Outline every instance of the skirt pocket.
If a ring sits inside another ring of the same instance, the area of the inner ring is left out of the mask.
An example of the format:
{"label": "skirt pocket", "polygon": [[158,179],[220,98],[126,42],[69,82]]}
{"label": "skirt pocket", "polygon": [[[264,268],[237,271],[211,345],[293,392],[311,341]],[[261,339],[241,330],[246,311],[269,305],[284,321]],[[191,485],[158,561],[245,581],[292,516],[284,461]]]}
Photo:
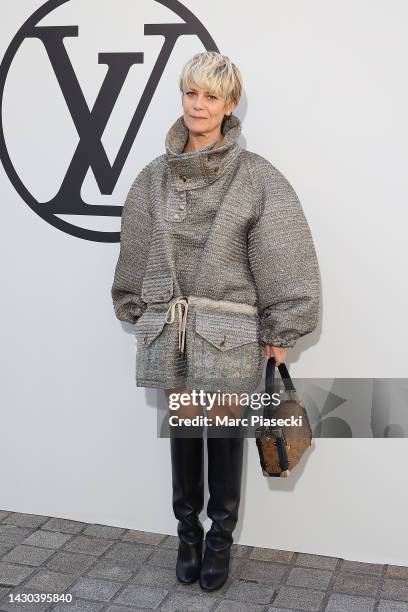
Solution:
{"label": "skirt pocket", "polygon": [[226,312],[201,309],[197,309],[193,334],[193,343],[191,356],[190,383],[193,388],[200,388],[204,390],[242,393],[246,392],[250,393],[254,391],[262,379],[263,361],[262,347],[259,342],[259,315],[250,315],[238,312]]}
{"label": "skirt pocket", "polygon": [[143,315],[139,318],[135,325],[135,333],[137,341],[136,368],[136,379],[141,382],[148,381],[158,383],[163,380],[165,369],[166,341],[167,330],[164,330],[166,313],[146,310]]}
{"label": "skirt pocket", "polygon": [[134,330],[137,342],[136,365],[136,381],[138,386],[170,388],[181,384],[186,368],[185,361],[181,356],[178,349],[176,330],[176,324],[166,324],[166,309],[159,309],[149,306],[137,321]]}

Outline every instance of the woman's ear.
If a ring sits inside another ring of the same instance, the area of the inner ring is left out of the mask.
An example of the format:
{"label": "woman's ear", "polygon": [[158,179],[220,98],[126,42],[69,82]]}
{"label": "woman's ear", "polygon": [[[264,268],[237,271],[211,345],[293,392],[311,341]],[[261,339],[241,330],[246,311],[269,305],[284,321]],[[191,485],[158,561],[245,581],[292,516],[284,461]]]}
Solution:
{"label": "woman's ear", "polygon": [[228,106],[228,115],[232,114],[235,109],[237,105],[234,101],[231,101]]}

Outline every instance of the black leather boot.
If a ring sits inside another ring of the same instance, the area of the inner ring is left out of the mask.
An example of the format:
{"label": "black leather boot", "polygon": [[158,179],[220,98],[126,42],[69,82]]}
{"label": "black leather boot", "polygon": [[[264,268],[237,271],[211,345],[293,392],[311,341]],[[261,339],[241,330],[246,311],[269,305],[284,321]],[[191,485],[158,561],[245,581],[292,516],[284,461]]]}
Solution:
{"label": "black leather boot", "polygon": [[[205,548],[200,577],[200,587],[209,591],[221,588],[227,579],[229,571],[230,553],[233,540],[232,533],[237,523],[240,498],[244,438],[240,432],[239,428],[233,428],[237,437],[218,437],[219,433],[213,436],[210,432],[207,438],[208,460],[208,484],[210,496],[207,507],[208,517],[212,519],[212,525],[205,538]],[[213,428],[220,431],[220,426]],[[230,428],[223,429],[229,432]]]}
{"label": "black leather boot", "polygon": [[[198,579],[201,570],[204,529],[198,517],[204,505],[203,446],[202,427],[201,431],[201,437],[185,437],[191,435],[191,431],[185,431],[180,427],[176,433],[170,433],[171,459],[172,463],[173,509],[175,516],[179,521],[177,529],[179,540],[178,556],[176,566],[176,574],[178,581],[188,585]],[[194,435],[199,435],[200,431],[196,427]],[[185,430],[193,430],[194,428],[186,427]]]}

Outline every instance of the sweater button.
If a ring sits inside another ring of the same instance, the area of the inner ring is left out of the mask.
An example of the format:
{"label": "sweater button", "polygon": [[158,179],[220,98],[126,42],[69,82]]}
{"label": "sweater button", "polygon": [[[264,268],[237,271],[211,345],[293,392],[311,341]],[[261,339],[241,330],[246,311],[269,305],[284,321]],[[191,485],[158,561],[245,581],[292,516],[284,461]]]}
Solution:
{"label": "sweater button", "polygon": [[185,209],[185,205],[183,204],[179,204],[179,208],[180,210],[184,210]]}
{"label": "sweater button", "polygon": [[186,197],[185,193],[184,192],[180,194],[179,198],[180,200],[184,200]]}

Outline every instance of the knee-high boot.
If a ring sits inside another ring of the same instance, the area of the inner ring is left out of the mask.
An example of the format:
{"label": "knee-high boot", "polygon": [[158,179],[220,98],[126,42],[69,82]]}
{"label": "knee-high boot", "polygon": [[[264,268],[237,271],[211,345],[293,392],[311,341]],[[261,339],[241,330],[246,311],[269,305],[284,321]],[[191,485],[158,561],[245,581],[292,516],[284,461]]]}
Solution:
{"label": "knee-high boot", "polygon": [[199,514],[203,508],[204,502],[203,451],[204,453],[202,431],[200,437],[175,437],[181,435],[189,436],[188,432],[179,432],[175,435],[171,433],[170,438],[172,469],[172,479],[173,493],[172,504],[175,517],[179,520],[177,530],[179,538],[179,544],[176,568],[176,575],[178,580],[183,583],[188,584],[198,579],[202,562],[202,551],[204,532],[203,526],[199,519]]}
{"label": "knee-high boot", "polygon": [[218,437],[219,433],[214,436],[209,435],[207,439],[208,459],[208,475],[209,499],[207,507],[208,517],[212,519],[212,524],[205,538],[205,548],[200,577],[200,587],[206,590],[214,590],[220,588],[225,582],[228,576],[231,546],[233,542],[232,533],[237,523],[240,500],[244,438],[236,431],[236,437]]}

